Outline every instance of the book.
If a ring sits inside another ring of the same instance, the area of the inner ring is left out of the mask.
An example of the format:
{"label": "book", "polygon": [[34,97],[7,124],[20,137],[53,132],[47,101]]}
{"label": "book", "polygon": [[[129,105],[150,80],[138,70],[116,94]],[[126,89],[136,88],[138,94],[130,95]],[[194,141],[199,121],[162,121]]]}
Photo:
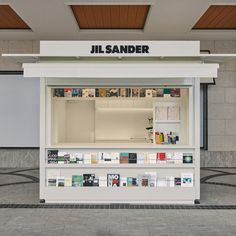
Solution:
{"label": "book", "polygon": [[56,187],[57,185],[57,179],[52,177],[50,178],[48,178],[47,181],[47,186],[49,186],[52,187],[50,186]]}
{"label": "book", "polygon": [[129,153],[128,159],[128,163],[132,164],[136,164],[137,162],[137,153]]}
{"label": "book", "polygon": [[84,153],[84,164],[91,164],[91,153]]}
{"label": "book", "polygon": [[65,177],[65,187],[71,187],[72,185],[72,177],[71,176],[69,177]]}
{"label": "book", "polygon": [[156,187],[157,185],[157,173],[155,172],[145,172],[145,174],[150,176],[149,185],[149,187]]}
{"label": "book", "polygon": [[158,88],[156,89],[157,95],[157,97],[163,97],[164,96],[164,92],[162,88]]}
{"label": "book", "polygon": [[99,187],[107,187],[107,176],[99,176]]}
{"label": "book", "polygon": [[146,89],[146,92],[145,97],[150,97],[148,98],[152,97],[152,89]]}
{"label": "book", "polygon": [[91,164],[98,164],[98,158],[97,153],[91,153]]}
{"label": "book", "polygon": [[139,97],[139,88],[132,88],[132,97]]}
{"label": "book", "polygon": [[72,97],[72,88],[64,88],[64,97]]}
{"label": "book", "polygon": [[171,92],[170,93],[171,97],[180,97],[181,96],[180,93],[180,88],[171,88]]}
{"label": "book", "polygon": [[103,155],[103,163],[106,163],[111,164],[112,160],[111,153],[104,152]]}
{"label": "book", "polygon": [[76,154],[72,153],[74,154],[70,154],[70,156],[69,163],[73,164],[77,163]]}
{"label": "book", "polygon": [[106,88],[99,88],[99,97],[106,97]]}
{"label": "book", "polygon": [[184,153],[183,156],[183,163],[186,164],[192,164],[193,162],[193,154],[191,153]]}
{"label": "book", "polygon": [[56,88],[58,89],[54,89],[54,97],[64,97],[64,89],[62,88]]}
{"label": "book", "polygon": [[83,185],[83,176],[81,175],[72,175],[72,187],[82,187]]}
{"label": "book", "polygon": [[164,88],[163,91],[164,97],[170,97],[171,89],[169,88]]}
{"label": "book", "polygon": [[65,153],[64,156],[64,164],[69,164],[70,162],[70,154],[69,153]]}
{"label": "book", "polygon": [[176,106],[168,106],[167,113],[167,119],[170,120],[180,120],[180,109],[179,105],[174,105]]}
{"label": "book", "polygon": [[144,156],[144,153],[137,153],[137,164],[144,164],[144,158],[145,160]]}
{"label": "book", "polygon": [[84,160],[83,153],[75,153],[76,163],[79,164],[83,164],[84,162]]}
{"label": "book", "polygon": [[48,164],[57,164],[58,162],[58,150],[48,150],[47,155]]}
{"label": "book", "polygon": [[85,88],[83,88],[82,93],[82,97],[87,98],[89,97],[89,89]]}
{"label": "book", "polygon": [[95,178],[93,184],[94,187],[99,187],[99,179],[97,178]]}
{"label": "book", "polygon": [[58,164],[64,164],[65,163],[64,160],[64,155],[67,153],[63,152],[58,152]]}
{"label": "book", "polygon": [[128,164],[129,162],[129,153],[123,152],[121,152],[120,155],[120,164]]}
{"label": "book", "polygon": [[127,177],[121,177],[120,186],[123,187],[127,187]]}
{"label": "book", "polygon": [[174,178],[175,186],[181,186],[181,178],[177,177]]}
{"label": "book", "polygon": [[160,163],[166,163],[166,153],[157,153],[157,161]]}
{"label": "book", "polygon": [[89,90],[88,88],[88,97],[95,97],[95,89],[94,88],[90,88]]}
{"label": "book", "polygon": [[110,187],[119,187],[120,185],[120,175],[118,174],[107,174],[107,186]]}
{"label": "book", "polygon": [[157,163],[156,154],[157,153],[150,153],[148,154],[149,158],[149,163],[152,164],[156,164]]}
{"label": "book", "polygon": [[64,187],[65,183],[65,178],[63,177],[57,177],[57,187]]}
{"label": "book", "polygon": [[126,88],[120,88],[119,96],[122,97],[126,97],[127,93],[126,95]]}
{"label": "book", "polygon": [[113,153],[111,153],[111,163],[115,164],[119,164],[119,153],[115,152]]}
{"label": "book", "polygon": [[95,91],[95,97],[99,97],[99,88],[96,88]]}
{"label": "book", "polygon": [[144,174],[142,175],[138,175],[138,186],[143,187],[148,187],[149,185],[150,179],[150,175]]}
{"label": "book", "polygon": [[152,90],[152,97],[157,97],[157,90],[158,89],[154,88]]}
{"label": "book", "polygon": [[181,173],[181,187],[193,187],[193,173]]}
{"label": "book", "polygon": [[168,111],[167,106],[156,106],[155,109],[155,117],[156,121],[161,120],[167,120],[168,116]]}
{"label": "book", "polygon": [[133,177],[127,177],[127,187],[132,187],[133,185]]}
{"label": "book", "polygon": [[78,97],[82,97],[83,95],[83,89],[82,88],[78,88]]}
{"label": "book", "polygon": [[107,92],[107,97],[118,97],[119,95],[119,89],[117,88],[110,88],[112,89],[108,89]]}
{"label": "book", "polygon": [[94,186],[94,184],[95,174],[83,174],[83,186],[85,187],[89,187]]}
{"label": "book", "polygon": [[172,153],[172,159],[175,164],[182,164],[183,162],[183,153],[179,152],[176,152]]}
{"label": "book", "polygon": [[144,88],[140,88],[139,92],[139,96],[142,97],[146,97],[146,89]]}
{"label": "book", "polygon": [[174,178],[173,176],[167,176],[166,178],[167,182],[167,186],[170,187],[175,187],[175,183]]}
{"label": "book", "polygon": [[79,89],[77,88],[72,88],[72,97],[78,97],[79,91]]}

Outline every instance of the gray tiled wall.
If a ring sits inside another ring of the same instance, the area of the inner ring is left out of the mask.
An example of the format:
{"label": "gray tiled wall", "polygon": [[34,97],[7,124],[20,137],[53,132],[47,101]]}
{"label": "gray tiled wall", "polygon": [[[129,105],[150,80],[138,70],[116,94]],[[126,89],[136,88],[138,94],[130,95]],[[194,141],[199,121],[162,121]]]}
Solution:
{"label": "gray tiled wall", "polygon": [[[208,95],[208,145],[209,151],[201,151],[201,166],[208,166],[212,167],[223,166],[227,167],[232,166],[236,167],[236,60],[220,64],[219,77],[216,81],[216,85],[209,86]],[[39,150],[35,149],[0,149],[0,167],[38,167],[39,163]],[[35,53],[39,51],[39,41],[0,41],[0,53]],[[236,41],[201,41],[201,49],[205,50],[209,50],[213,53],[236,53]],[[0,70],[21,70],[21,65],[14,61],[13,59],[0,57]]]}

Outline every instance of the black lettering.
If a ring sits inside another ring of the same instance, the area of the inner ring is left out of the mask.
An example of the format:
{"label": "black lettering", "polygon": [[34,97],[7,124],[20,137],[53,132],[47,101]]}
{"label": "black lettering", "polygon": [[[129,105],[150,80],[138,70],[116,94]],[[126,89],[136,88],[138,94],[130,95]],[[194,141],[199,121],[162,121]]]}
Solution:
{"label": "black lettering", "polygon": [[106,53],[109,54],[112,52],[112,46],[111,45],[107,45],[106,48]]}
{"label": "black lettering", "polygon": [[101,45],[98,46],[99,50],[99,53],[104,53],[104,52]]}
{"label": "black lettering", "polygon": [[142,53],[146,53],[149,54],[149,46],[147,45],[143,45],[142,48]]}
{"label": "black lettering", "polygon": [[112,53],[119,53],[119,50],[117,45],[114,45],[113,48]]}
{"label": "black lettering", "polygon": [[141,51],[142,47],[141,45],[137,45],[136,48],[136,53],[142,53],[142,49]]}
{"label": "black lettering", "polygon": [[128,45],[128,53],[134,53],[135,51],[135,46],[130,45],[129,47]]}
{"label": "black lettering", "polygon": [[127,53],[127,46],[121,45],[120,48],[120,53]]}
{"label": "black lettering", "polygon": [[90,52],[92,54],[96,53],[95,52],[95,45],[92,45],[92,48]]}

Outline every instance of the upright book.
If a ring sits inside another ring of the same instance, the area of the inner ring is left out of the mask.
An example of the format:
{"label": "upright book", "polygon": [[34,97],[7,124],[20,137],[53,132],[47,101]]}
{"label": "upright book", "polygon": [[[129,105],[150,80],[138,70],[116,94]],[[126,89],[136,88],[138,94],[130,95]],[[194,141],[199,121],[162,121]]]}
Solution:
{"label": "upright book", "polygon": [[120,185],[120,174],[107,174],[107,186],[110,187],[119,187]]}

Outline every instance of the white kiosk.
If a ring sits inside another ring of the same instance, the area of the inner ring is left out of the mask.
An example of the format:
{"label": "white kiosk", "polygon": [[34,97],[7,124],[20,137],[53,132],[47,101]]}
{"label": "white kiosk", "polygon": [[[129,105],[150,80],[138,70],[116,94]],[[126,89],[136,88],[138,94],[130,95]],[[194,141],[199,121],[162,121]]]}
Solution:
{"label": "white kiosk", "polygon": [[[22,55],[11,55],[11,56],[24,58],[24,73],[24,77],[39,77],[41,81],[40,150],[40,196],[41,202],[62,203],[176,203],[192,204],[200,201],[200,80],[217,77],[218,63],[206,63],[207,60],[216,58],[218,55],[200,55],[200,42],[194,41],[40,41],[40,54]],[[28,63],[34,59],[36,63]]]}

